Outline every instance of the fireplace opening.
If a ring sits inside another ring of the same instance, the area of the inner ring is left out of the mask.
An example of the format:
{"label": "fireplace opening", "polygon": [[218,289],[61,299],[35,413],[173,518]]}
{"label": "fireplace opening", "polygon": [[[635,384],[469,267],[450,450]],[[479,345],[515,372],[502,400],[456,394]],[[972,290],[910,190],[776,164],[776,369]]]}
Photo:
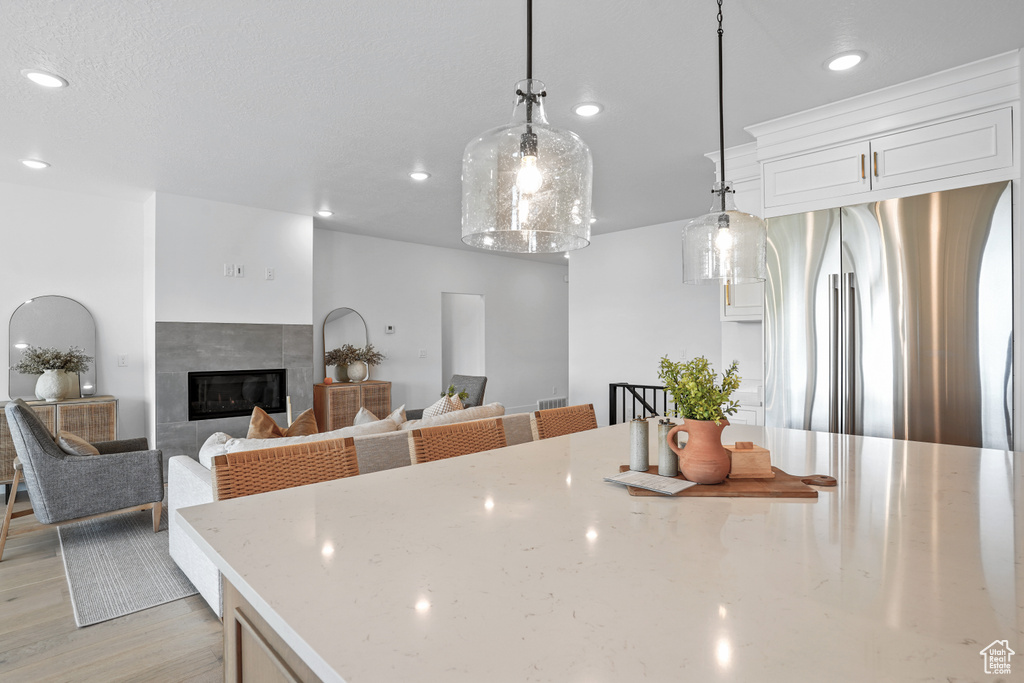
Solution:
{"label": "fireplace opening", "polygon": [[284,369],[254,370],[199,372],[188,372],[188,417],[190,421],[250,415],[254,407],[259,407],[268,413],[285,413],[286,377]]}

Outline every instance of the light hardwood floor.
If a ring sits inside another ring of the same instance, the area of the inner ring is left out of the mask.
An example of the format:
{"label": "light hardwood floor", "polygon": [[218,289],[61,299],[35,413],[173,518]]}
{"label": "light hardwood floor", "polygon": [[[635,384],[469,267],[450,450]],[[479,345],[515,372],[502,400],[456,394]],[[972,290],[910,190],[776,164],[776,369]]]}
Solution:
{"label": "light hardwood floor", "polygon": [[[96,682],[133,681],[178,682],[191,681],[223,681],[221,622],[198,595],[83,628],[76,628],[56,529],[40,526],[33,515],[14,520],[11,529],[38,526],[38,531],[9,539],[0,566],[0,678],[4,683],[52,681]],[[27,507],[26,493],[20,492],[16,509]]]}

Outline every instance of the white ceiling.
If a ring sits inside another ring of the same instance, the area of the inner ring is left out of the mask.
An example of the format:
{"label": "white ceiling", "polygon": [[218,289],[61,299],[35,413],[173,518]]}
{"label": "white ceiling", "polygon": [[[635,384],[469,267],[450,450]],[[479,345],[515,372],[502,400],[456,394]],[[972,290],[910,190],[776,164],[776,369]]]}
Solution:
{"label": "white ceiling", "polygon": [[[315,221],[320,228],[460,248],[461,155],[470,138],[509,120],[516,81],[525,76],[525,0],[295,0],[9,0],[0,6],[0,181],[139,198],[154,190],[303,214],[330,206],[336,216]],[[596,234],[700,215],[706,210],[713,169],[701,155],[717,147],[715,1],[711,0],[536,0],[534,10],[534,74],[548,85],[547,111],[551,124],[578,132],[594,153]],[[1024,0],[899,0],[725,0],[727,146],[748,142],[745,126],[1024,46]],[[868,52],[867,60],[852,72],[832,73],[822,67],[827,57],[849,48]],[[31,66],[66,76],[72,86],[56,91],[37,87],[19,75]],[[606,110],[590,120],[576,117],[570,108],[580,101],[600,101]],[[25,157],[43,158],[54,166],[39,173],[17,163]],[[407,173],[421,169],[433,174],[426,183],[414,183]]]}

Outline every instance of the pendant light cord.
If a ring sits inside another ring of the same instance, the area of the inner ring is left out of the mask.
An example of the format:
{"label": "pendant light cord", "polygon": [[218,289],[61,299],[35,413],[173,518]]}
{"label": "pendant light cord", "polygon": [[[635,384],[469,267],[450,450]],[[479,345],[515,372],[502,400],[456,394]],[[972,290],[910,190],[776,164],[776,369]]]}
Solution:
{"label": "pendant light cord", "polygon": [[532,0],[527,0],[527,65],[526,72],[528,81],[533,79],[532,70]]}
{"label": "pendant light cord", "polygon": [[717,18],[718,22],[718,69],[719,103],[720,145],[720,175],[721,187],[720,192],[722,211],[726,211],[726,164],[724,152],[725,147],[724,128],[723,49],[723,21],[722,6],[723,0],[717,0],[718,8]]}

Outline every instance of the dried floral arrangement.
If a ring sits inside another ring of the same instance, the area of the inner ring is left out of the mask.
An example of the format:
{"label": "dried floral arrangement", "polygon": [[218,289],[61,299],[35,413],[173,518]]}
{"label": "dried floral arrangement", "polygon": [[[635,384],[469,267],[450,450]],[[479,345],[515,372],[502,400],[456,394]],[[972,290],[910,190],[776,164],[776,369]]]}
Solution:
{"label": "dried floral arrangement", "polygon": [[41,347],[29,346],[23,350],[21,360],[14,366],[14,370],[21,374],[42,374],[47,370],[63,370],[69,373],[81,373],[87,371],[94,359],[86,354],[82,349],[73,346],[66,351],[61,351],[52,347]]}
{"label": "dried floral arrangement", "polygon": [[357,350],[355,360],[362,361],[371,367],[379,365],[386,359],[386,356],[382,353],[376,350],[372,344],[368,344],[363,348]]}
{"label": "dried floral arrangement", "polygon": [[346,344],[339,348],[332,349],[325,356],[325,364],[329,366],[345,366],[351,364],[354,360],[359,360],[358,355],[360,350],[350,344]]}

